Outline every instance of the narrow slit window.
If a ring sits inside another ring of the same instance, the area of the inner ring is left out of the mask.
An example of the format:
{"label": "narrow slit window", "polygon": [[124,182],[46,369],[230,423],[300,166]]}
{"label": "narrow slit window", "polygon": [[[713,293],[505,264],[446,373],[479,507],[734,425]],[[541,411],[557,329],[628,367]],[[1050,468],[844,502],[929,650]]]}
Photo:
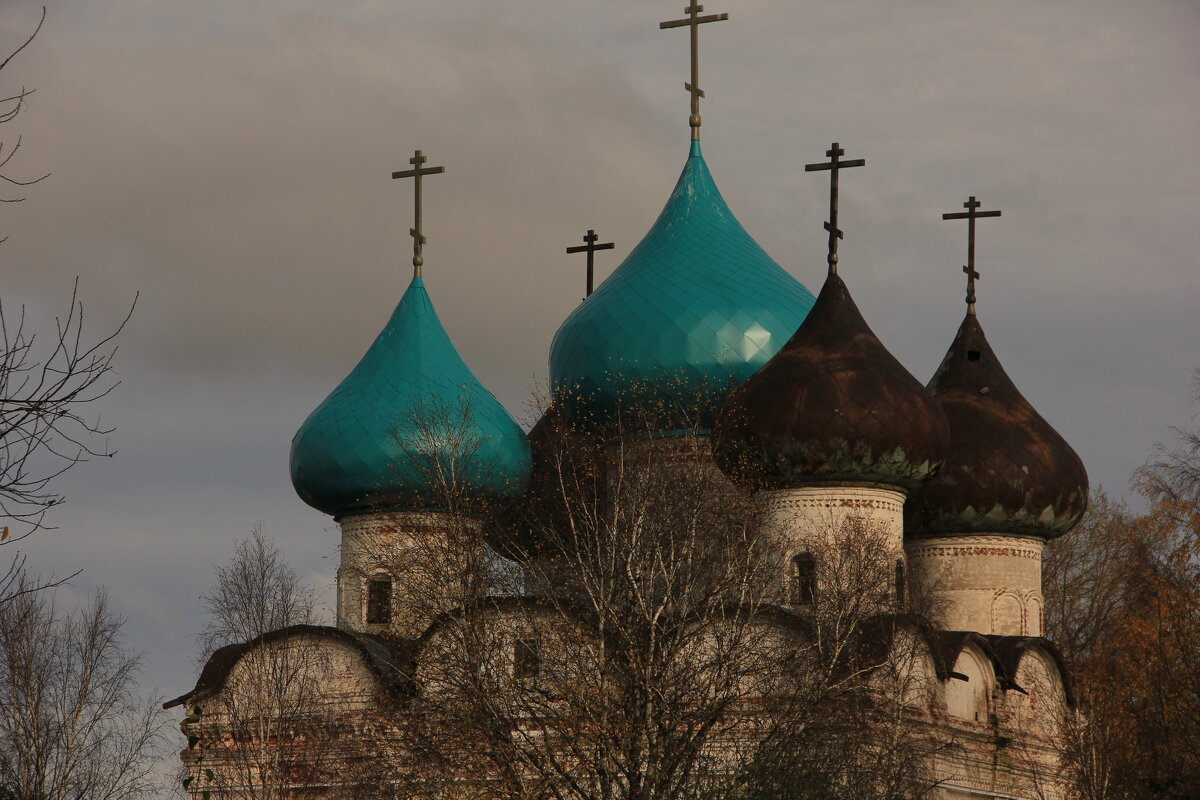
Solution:
{"label": "narrow slit window", "polygon": [[540,657],[536,641],[529,639],[517,639],[514,644],[514,674],[517,679],[532,679],[537,677],[540,671]]}
{"label": "narrow slit window", "polygon": [[815,603],[816,591],[815,560],[810,553],[805,552],[797,555],[792,559],[791,592],[791,600],[794,605],[810,605]]}
{"label": "narrow slit window", "polygon": [[895,565],[895,589],[897,602],[902,603],[906,602],[906,582],[905,567],[902,560],[897,559]]}
{"label": "narrow slit window", "polygon": [[370,624],[386,624],[391,622],[391,606],[392,582],[390,578],[383,577],[370,580],[368,586],[367,609],[366,621]]}

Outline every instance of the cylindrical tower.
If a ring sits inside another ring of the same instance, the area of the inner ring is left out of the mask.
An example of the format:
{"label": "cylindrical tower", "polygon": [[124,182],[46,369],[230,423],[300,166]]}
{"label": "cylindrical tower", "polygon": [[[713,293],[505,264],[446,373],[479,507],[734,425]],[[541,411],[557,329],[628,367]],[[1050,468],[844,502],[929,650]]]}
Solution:
{"label": "cylindrical tower", "polygon": [[904,602],[907,584],[903,534],[903,510],[906,494],[935,473],[946,449],[947,427],[941,410],[925,390],[883,346],[866,323],[840,277],[832,270],[808,317],[780,352],[728,399],[714,429],[714,452],[718,465],[735,480],[758,491],[766,514],[766,532],[780,557],[781,593],[786,603],[796,607],[819,603],[822,593],[863,590],[894,605]]}
{"label": "cylindrical tower", "polygon": [[1089,481],[1078,455],[1017,390],[994,354],[975,315],[973,304],[928,388],[943,409],[950,425],[951,447],[941,472],[911,497],[906,521],[907,547],[914,576],[938,599],[937,621],[948,630],[971,630],[987,634],[1041,636],[1043,631],[1041,569],[1044,541],[1067,533],[1086,510]]}

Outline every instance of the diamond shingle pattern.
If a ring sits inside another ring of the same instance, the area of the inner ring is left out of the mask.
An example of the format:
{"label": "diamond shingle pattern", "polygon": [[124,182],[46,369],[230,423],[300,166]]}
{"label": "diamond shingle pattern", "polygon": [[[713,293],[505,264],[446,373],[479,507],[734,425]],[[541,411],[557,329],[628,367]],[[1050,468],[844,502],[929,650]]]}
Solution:
{"label": "diamond shingle pattern", "polygon": [[695,142],[673,193],[652,228],[611,276],[567,318],[559,329],[551,346],[550,373],[554,386],[568,395],[566,413],[582,413],[581,404],[587,404],[587,412],[603,418],[632,386],[639,395],[647,391],[666,407],[688,406],[698,397],[713,398],[697,422],[706,428],[729,389],[745,380],[769,359],[796,330],[815,300],[810,292],[775,263],[743,229],[721,197],[702,156],[699,143]]}
{"label": "diamond shingle pattern", "polygon": [[414,278],[383,330],[355,368],[310,415],[293,438],[290,463],[293,484],[300,497],[311,506],[335,516],[366,510],[419,510],[438,506],[440,494],[434,490],[434,470],[453,464],[462,492],[470,498],[499,503],[515,499],[524,489],[529,477],[530,453],[525,435],[494,396],[474,377],[457,352],[441,324],[420,277]]}
{"label": "diamond shingle pattern", "polygon": [[906,529],[913,534],[1012,533],[1052,538],[1068,532],[1085,512],[1088,496],[1088,480],[1084,466],[1076,453],[1019,392],[995,356],[975,315],[968,314],[928,388],[944,410],[950,425],[951,447],[947,460],[937,476],[913,495],[906,507]]}

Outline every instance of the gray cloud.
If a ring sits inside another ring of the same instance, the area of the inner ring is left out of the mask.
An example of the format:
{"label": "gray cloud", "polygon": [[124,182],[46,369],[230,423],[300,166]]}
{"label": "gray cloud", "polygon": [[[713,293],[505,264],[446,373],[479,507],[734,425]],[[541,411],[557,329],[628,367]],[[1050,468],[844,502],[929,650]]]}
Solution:
{"label": "gray cloud", "polygon": [[[22,169],[55,173],[3,214],[4,299],[44,316],[60,309],[77,273],[98,327],[115,320],[136,290],[144,296],[122,346],[123,387],[105,407],[121,455],[73,474],[59,532],[30,546],[42,569],[88,568],[79,586],[106,582],[130,617],[134,642],[150,649],[150,681],[176,693],[191,681],[190,636],[199,626],[194,602],[236,537],[261,518],[306,571],[327,583],[337,548],[328,520],[299,503],[286,480],[290,434],[367,348],[408,281],[411,188],[388,179],[418,146],[449,171],[427,183],[427,282],[444,323],[472,368],[515,413],[533,379],[545,376],[549,338],[582,295],[582,266],[562,254],[590,226],[618,243],[600,267],[605,275],[645,232],[668,195],[686,154],[686,35],[655,30],[679,4],[432,0],[330,4],[69,0],[51,5],[46,30],[2,78],[39,89],[18,127],[25,136]],[[980,314],[994,346],[1023,392],[1083,455],[1094,480],[1118,491],[1168,424],[1183,422],[1198,340],[1195,218],[1200,198],[1200,8],[1190,1],[957,4],[928,0],[817,4],[730,0],[731,21],[704,30],[704,152],[727,201],[768,252],[815,291],[823,274],[825,187],[801,168],[837,139],[869,166],[845,175],[843,273],[882,340],[923,380],[933,372],[961,319],[966,231],[939,219],[973,193],[1005,215],[980,225]],[[20,0],[0,17],[0,42],[16,41],[38,5]]]}

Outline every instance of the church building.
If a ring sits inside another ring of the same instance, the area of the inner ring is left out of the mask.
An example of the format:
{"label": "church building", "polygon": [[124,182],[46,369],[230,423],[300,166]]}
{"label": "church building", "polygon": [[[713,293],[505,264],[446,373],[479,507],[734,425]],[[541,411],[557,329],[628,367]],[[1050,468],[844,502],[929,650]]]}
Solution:
{"label": "church building", "polygon": [[[752,240],[721,196],[701,149],[696,44],[698,25],[722,19],[692,2],[687,17],[662,27],[687,27],[692,38],[691,135],[681,173],[657,220],[612,274],[591,291],[590,260],[604,246],[590,230],[582,248],[589,260],[589,295],[564,320],[549,346],[550,394],[542,421],[526,433],[462,360],[422,280],[421,180],[440,171],[418,150],[400,177],[415,181],[414,276],[382,330],[358,363],[301,425],[292,442],[290,470],[299,499],[333,518],[341,532],[335,625],[289,627],[214,652],[192,690],[166,705],[183,707],[185,787],[190,798],[295,797],[702,797],[704,792],[632,791],[618,754],[590,761],[577,741],[598,753],[597,722],[566,721],[545,709],[583,709],[580,698],[546,700],[565,672],[587,684],[577,653],[611,653],[605,625],[591,577],[575,574],[564,544],[596,532],[571,516],[630,496],[642,476],[657,484],[649,505],[679,515],[680,536],[707,536],[684,528],[689,505],[720,497],[717,526],[747,524],[755,554],[722,556],[720,618],[738,626],[736,652],[710,657],[724,633],[707,631],[694,657],[715,669],[751,650],[796,653],[821,637],[844,636],[824,682],[860,686],[881,705],[862,712],[861,725],[885,725],[885,703],[894,702],[910,753],[921,752],[911,785],[887,797],[1070,798],[1061,728],[1074,712],[1070,679],[1054,644],[1043,637],[1042,554],[1047,541],[1068,533],[1085,512],[1089,484],[1081,459],[1019,392],[990,346],[976,311],[975,226],[990,213],[973,197],[945,218],[967,220],[969,243],[965,316],[936,372],[924,382],[910,374],[869,328],[848,287],[870,292],[870,267],[839,264],[838,174],[863,164],[834,143],[809,171],[829,173],[831,195],[825,275],[816,296]],[[748,669],[710,722],[714,730],[677,769],[728,781],[730,796],[818,797],[753,790],[761,743],[793,704],[747,685]],[[464,619],[484,619],[474,640],[477,673],[492,682],[453,723],[474,726],[489,690],[506,709],[489,722],[508,751],[465,733],[438,747],[435,732],[418,735],[418,710],[454,717],[445,675],[467,650]],[[604,517],[605,548],[623,540],[621,510]],[[900,700],[886,700],[888,680],[906,681]],[[858,577],[846,577],[851,557],[870,561]],[[758,564],[740,583],[728,564]],[[830,614],[850,621],[844,633],[830,634]],[[755,667],[755,686],[784,685]],[[718,628],[716,605],[705,600],[705,623]],[[687,705],[690,714],[711,701],[714,690]],[[880,752],[872,742],[847,759]],[[681,562],[699,545],[677,548]],[[848,597],[866,610],[847,612]]]}

